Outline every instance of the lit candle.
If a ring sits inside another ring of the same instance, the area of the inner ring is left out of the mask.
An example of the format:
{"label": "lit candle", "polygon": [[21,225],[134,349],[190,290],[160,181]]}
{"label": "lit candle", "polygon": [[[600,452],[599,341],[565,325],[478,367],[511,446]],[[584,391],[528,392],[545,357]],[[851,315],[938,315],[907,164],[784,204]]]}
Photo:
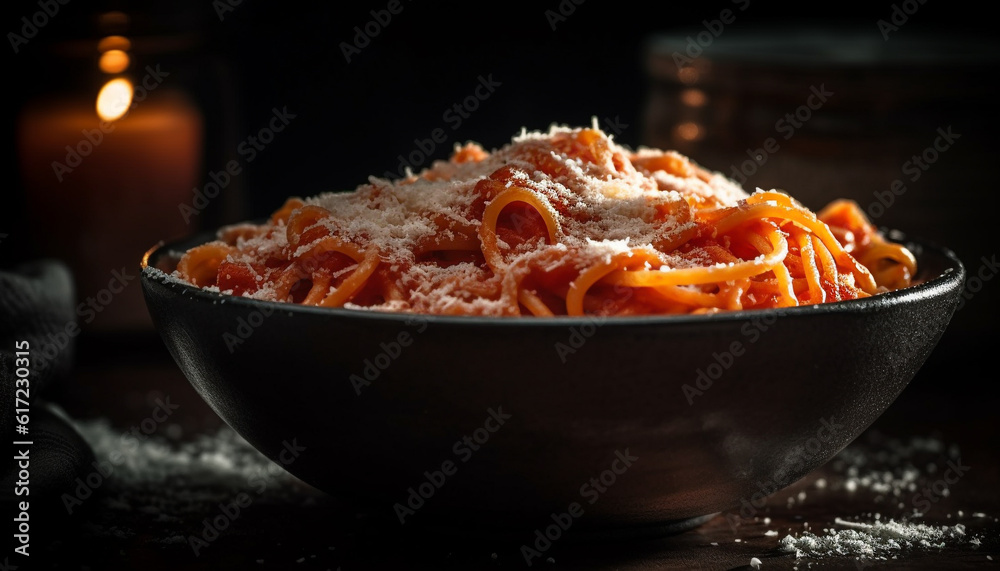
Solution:
{"label": "lit candle", "polygon": [[149,323],[137,278],[133,280],[142,252],[160,240],[181,236],[191,231],[178,213],[178,204],[190,199],[192,189],[198,185],[202,165],[203,119],[197,108],[182,94],[162,89],[124,109],[128,113],[116,121],[101,121],[92,100],[51,100],[27,106],[20,117],[18,136],[22,174],[27,192],[28,213],[40,253],[64,259],[75,272],[79,300],[98,299],[81,317],[81,325],[102,329],[145,329]]}

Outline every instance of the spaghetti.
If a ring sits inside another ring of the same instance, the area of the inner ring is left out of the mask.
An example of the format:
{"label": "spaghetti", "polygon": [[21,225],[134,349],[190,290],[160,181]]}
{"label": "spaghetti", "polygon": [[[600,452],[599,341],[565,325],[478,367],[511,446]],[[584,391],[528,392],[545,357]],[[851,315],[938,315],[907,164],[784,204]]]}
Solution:
{"label": "spaghetti", "polygon": [[703,313],[814,304],[865,297],[911,285],[916,271],[915,258],[904,246],[887,241],[853,201],[839,200],[815,214],[781,191],[758,191],[750,195],[722,175],[706,171],[675,151],[622,148],[597,128],[554,127],[547,132],[524,133],[492,153],[473,143],[457,148],[451,158],[398,181],[374,178],[352,192],[289,199],[266,223],[232,225],[218,232],[218,239],[183,253],[175,274],[195,286],[258,299],[320,306],[436,314],[514,315],[617,315]]}

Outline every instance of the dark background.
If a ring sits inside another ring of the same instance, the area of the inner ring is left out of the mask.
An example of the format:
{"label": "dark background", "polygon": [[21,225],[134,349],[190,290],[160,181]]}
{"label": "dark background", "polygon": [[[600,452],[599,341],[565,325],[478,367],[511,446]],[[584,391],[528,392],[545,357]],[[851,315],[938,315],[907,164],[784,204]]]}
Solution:
{"label": "dark background", "polygon": [[[224,2],[69,2],[16,54],[6,46],[8,113],[4,115],[7,143],[14,143],[20,108],[43,95],[69,92],[94,93],[96,51],[69,58],[64,45],[100,37],[96,15],[115,8],[129,13],[132,37],[179,37],[174,48],[136,52],[134,69],[163,61],[165,69],[177,70],[169,81],[191,93],[204,113],[206,149],[200,170],[204,182],[238,154],[237,145],[266,125],[274,108],[286,108],[297,117],[254,159],[198,220],[192,231],[269,214],[289,196],[352,189],[372,175],[398,170],[400,155],[408,155],[438,127],[448,136],[415,168],[446,157],[453,144],[475,139],[489,149],[503,144],[522,129],[545,129],[551,124],[588,125],[593,117],[620,126],[617,140],[630,146],[673,143],[653,114],[654,102],[676,102],[677,82],[654,78],[647,63],[650,39],[667,34],[681,42],[705,30],[703,21],[717,19],[723,9],[732,9],[737,17],[703,53],[726,64],[704,87],[709,96],[708,136],[698,145],[678,146],[695,160],[727,173],[774,132],[774,121],[806,101],[809,85],[825,83],[846,104],[819,109],[806,128],[786,143],[744,186],[783,187],[813,209],[844,195],[867,205],[900,174],[904,160],[932,143],[937,128],[952,125],[962,137],[878,222],[954,248],[974,275],[998,249],[993,228],[998,204],[993,186],[996,151],[994,89],[997,55],[989,19],[963,3],[927,2],[884,41],[876,21],[892,18],[893,3],[874,3],[857,13],[825,6],[786,8],[773,3],[707,3],[538,2],[531,5],[401,2],[402,10],[347,62],[342,49],[387,3],[268,3],[246,0],[234,6]],[[957,316],[933,359],[950,371],[971,368],[995,343],[995,284],[988,281]],[[5,266],[59,251],[41,251],[36,233],[46,223],[25,214],[26,190],[16,147],[3,156],[5,205],[0,211],[0,258]],[[502,85],[456,128],[442,114],[473,93],[480,76],[491,76]],[[777,63],[800,55],[779,41],[818,30],[836,32],[788,70]],[[34,1],[6,6],[3,30],[19,31],[22,17],[40,10]],[[760,57],[725,42],[748,35],[780,43]],[[974,394],[983,386],[981,376],[955,374],[947,384],[949,393]],[[868,50],[859,64],[841,61],[855,44]],[[553,26],[546,12],[574,11]],[[941,381],[917,381],[916,387],[937,390]],[[149,244],[135,244],[135,253],[136,259]],[[142,213],[170,218],[177,212]]]}
{"label": "dark background", "polygon": [[[134,54],[137,67],[160,62],[174,72],[172,85],[187,91],[201,108],[206,125],[201,187],[231,159],[241,159],[237,145],[266,125],[276,107],[296,116],[201,215],[191,232],[270,214],[289,196],[350,189],[400,165],[397,155],[408,155],[438,127],[448,135],[417,168],[447,157],[453,144],[473,140],[493,149],[523,129],[546,129],[551,123],[618,125],[617,141],[633,146],[673,141],[670,121],[681,87],[673,77],[653,74],[649,65],[650,39],[666,34],[681,42],[705,30],[703,22],[741,5],[728,2],[686,3],[561,2],[568,15],[553,30],[545,12],[561,10],[556,0],[523,5],[409,2],[348,63],[341,48],[389,2],[337,3],[243,2],[87,2],[72,0],[16,54],[5,44],[5,90],[10,111],[3,115],[6,143],[0,229],[0,270],[43,256],[61,258],[61,252],[40,246],[36,233],[47,230],[45,220],[28,214],[26,185],[15,142],[21,108],[45,94],[74,92],[93,97],[95,53],[67,57],[66,45],[101,37],[95,16],[115,8],[130,13],[132,37],[179,38],[171,47]],[[727,173],[774,132],[775,120],[805,102],[811,85],[825,84],[836,94],[797,135],[783,144],[744,185],[783,188],[815,209],[836,198],[849,196],[865,206],[902,174],[905,160],[932,144],[938,128],[952,127],[961,137],[877,222],[955,249],[970,273],[985,278],[956,316],[926,365],[886,415],[885,422],[915,429],[974,426],[986,442],[997,437],[995,379],[997,282],[988,263],[1000,250],[996,234],[997,196],[996,77],[998,57],[990,16],[970,3],[928,1],[884,41],[876,21],[891,18],[894,2],[869,3],[858,13],[827,3],[794,8],[753,0],[704,52],[714,65],[701,86],[710,99],[701,121],[706,137],[677,147],[706,166]],[[129,348],[165,355],[152,330],[118,331],[97,319],[79,339],[78,360],[91,364],[124,357],[103,341],[124,334]],[[473,94],[480,76],[491,76],[502,85],[454,130],[443,112]],[[19,31],[22,17],[39,11],[38,2],[15,2],[4,6],[3,32]],[[727,43],[743,36],[779,42],[761,55]],[[803,52],[780,41],[802,35],[825,38]],[[147,242],[120,263],[136,267]],[[177,217],[174,209],[142,216]],[[865,48],[852,60],[852,47]]]}

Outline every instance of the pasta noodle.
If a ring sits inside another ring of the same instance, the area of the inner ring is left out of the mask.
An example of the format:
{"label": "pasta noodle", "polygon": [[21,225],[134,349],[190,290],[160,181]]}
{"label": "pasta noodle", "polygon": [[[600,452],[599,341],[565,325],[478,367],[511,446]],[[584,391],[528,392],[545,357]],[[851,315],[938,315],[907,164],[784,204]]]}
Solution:
{"label": "pasta noodle", "polygon": [[806,305],[861,298],[912,285],[916,270],[916,259],[904,246],[888,241],[867,219],[856,203],[841,199],[814,213],[783,192],[758,190],[750,194],[720,174],[707,171],[677,152],[652,149],[628,150],[595,128],[552,127],[548,132],[525,132],[492,153],[473,143],[458,147],[450,158],[398,181],[374,178],[354,191],[290,199],[264,223],[231,225],[219,231],[218,239],[183,252],[174,274],[195,286],[257,299],[330,307],[437,314],[515,316],[685,314]]}

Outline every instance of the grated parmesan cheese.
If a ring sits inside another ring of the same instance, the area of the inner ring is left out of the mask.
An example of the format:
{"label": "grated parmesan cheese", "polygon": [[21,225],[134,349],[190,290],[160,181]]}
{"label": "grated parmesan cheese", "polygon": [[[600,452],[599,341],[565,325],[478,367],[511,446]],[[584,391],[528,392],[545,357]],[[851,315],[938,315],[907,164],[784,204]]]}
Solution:
{"label": "grated parmesan cheese", "polygon": [[[634,153],[595,128],[611,151],[586,160],[553,150],[555,138],[581,130],[554,125],[546,132],[521,132],[510,144],[469,162],[436,161],[419,175],[396,180],[373,177],[352,192],[326,192],[304,199],[305,204],[320,206],[335,214],[317,221],[331,233],[355,244],[376,244],[382,262],[401,269],[396,284],[413,294],[404,305],[373,306],[368,309],[387,309],[434,313],[462,312],[499,315],[504,309],[500,302],[488,299],[473,299],[452,287],[440,287],[447,283],[486,279],[474,265],[460,263],[434,268],[417,262],[415,252],[425,245],[478,231],[477,200],[483,200],[476,185],[505,166],[512,174],[506,185],[522,184],[536,195],[559,225],[557,244],[533,241],[514,248],[497,237],[498,246],[506,250],[504,264],[513,269],[532,261],[550,264],[555,252],[573,250],[572,262],[580,268],[634,248],[646,248],[696,229],[693,219],[670,214],[677,207],[688,213],[687,196],[731,207],[749,196],[740,186],[718,173],[704,173],[699,177],[640,170],[626,158]],[[290,246],[282,223],[277,221],[277,232],[237,238],[239,253],[230,255],[229,262],[250,264],[253,259],[286,258]],[[663,268],[701,267],[710,264],[711,256],[697,248],[681,257],[662,253]],[[267,280],[256,280],[262,286],[243,295],[257,299],[279,301],[275,286]],[[675,155],[687,165],[687,159],[672,151],[641,149],[634,154],[640,157]],[[552,172],[541,172],[535,162],[542,156]],[[305,255],[313,244],[303,243],[292,255]],[[219,235],[247,227],[241,224],[221,229]],[[483,150],[471,142],[466,148]]]}

